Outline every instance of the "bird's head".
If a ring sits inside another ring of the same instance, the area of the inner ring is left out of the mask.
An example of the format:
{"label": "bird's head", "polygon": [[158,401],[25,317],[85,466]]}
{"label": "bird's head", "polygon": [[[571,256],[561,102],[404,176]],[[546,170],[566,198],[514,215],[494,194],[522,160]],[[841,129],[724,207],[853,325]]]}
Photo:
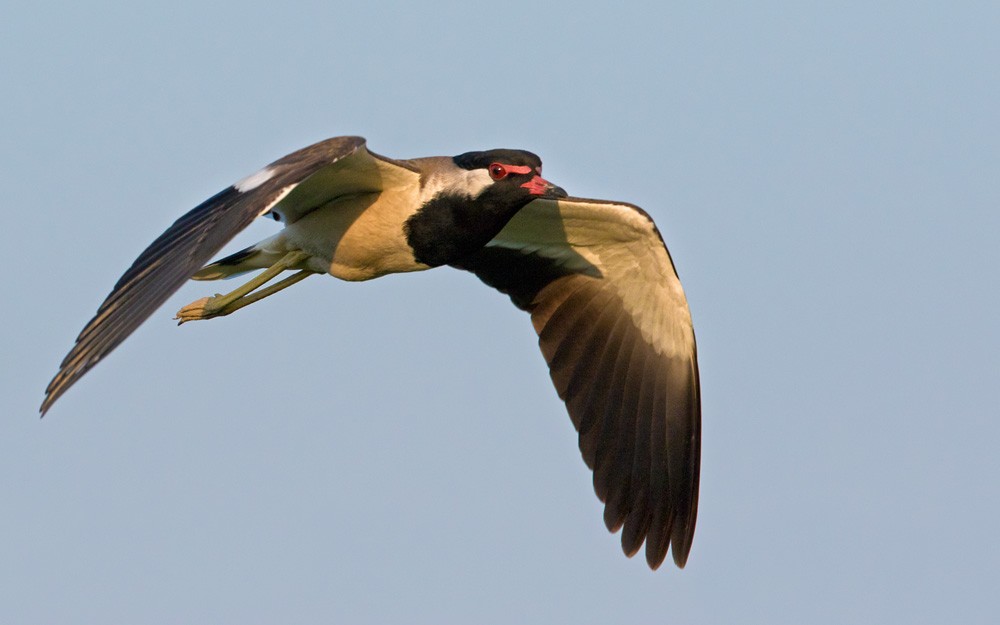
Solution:
{"label": "bird's head", "polygon": [[438,168],[423,190],[425,197],[416,213],[407,220],[405,228],[408,243],[413,250],[415,259],[431,267],[451,263],[481,248],[497,235],[515,214],[533,200],[566,198],[568,193],[541,177],[542,163],[537,155],[523,150],[495,149],[484,151],[467,152],[451,158],[451,167]]}
{"label": "bird's head", "polygon": [[542,162],[538,156],[528,151],[507,149],[495,149],[491,150],[467,152],[453,157],[455,165],[471,174],[471,182],[478,187],[475,197],[497,198],[507,204],[522,206],[534,199],[541,198],[557,199],[567,197],[567,193],[561,188],[542,178]]}

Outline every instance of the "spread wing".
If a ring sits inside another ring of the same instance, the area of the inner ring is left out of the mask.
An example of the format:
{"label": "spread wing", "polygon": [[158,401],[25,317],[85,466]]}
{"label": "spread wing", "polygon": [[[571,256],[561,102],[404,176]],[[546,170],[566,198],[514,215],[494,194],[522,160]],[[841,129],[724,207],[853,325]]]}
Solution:
{"label": "spread wing", "polygon": [[320,142],[285,156],[215,195],[180,218],[142,252],[116,284],[91,321],[85,326],[48,387],[40,410],[43,415],[66,390],[124,340],[231,239],[260,215],[271,213],[276,219],[289,223],[339,195],[382,190],[382,178],[374,159],[389,161],[366,152],[364,139],[359,137],[339,137]]}
{"label": "spread wing", "polygon": [[654,570],[662,563],[670,546],[677,566],[684,566],[690,549],[696,520],[700,457],[700,394],[695,339],[686,299],[668,252],[651,218],[638,207],[620,203],[570,198],[558,200],[536,200],[524,207],[486,247],[454,266],[477,274],[484,282],[509,295],[515,305],[529,312],[553,381],[579,434],[579,445],[585,461],[594,472],[595,493],[605,504],[604,522],[613,533],[622,527],[622,549],[632,557],[645,540],[647,561]]}

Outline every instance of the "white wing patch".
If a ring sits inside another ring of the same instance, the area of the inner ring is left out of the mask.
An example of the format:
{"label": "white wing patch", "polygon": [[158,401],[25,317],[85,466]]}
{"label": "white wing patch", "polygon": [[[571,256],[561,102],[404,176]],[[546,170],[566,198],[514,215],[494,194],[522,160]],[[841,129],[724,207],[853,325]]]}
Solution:
{"label": "white wing patch", "polygon": [[276,171],[270,167],[266,167],[233,184],[233,187],[239,192],[244,193],[252,190],[258,187],[270,179],[275,175]]}
{"label": "white wing patch", "polygon": [[258,217],[266,214],[279,203],[293,190],[299,185],[297,184],[292,184],[281,189],[277,196],[258,213]]}

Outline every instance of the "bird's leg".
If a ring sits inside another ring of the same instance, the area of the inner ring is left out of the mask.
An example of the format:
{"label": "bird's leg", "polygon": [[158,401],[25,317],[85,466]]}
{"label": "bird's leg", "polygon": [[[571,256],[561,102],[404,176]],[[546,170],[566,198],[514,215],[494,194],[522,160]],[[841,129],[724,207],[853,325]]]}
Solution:
{"label": "bird's leg", "polygon": [[275,293],[302,280],[315,272],[303,270],[268,287],[254,293],[259,288],[284,271],[291,268],[310,256],[304,251],[294,251],[288,253],[273,265],[269,267],[244,284],[227,294],[217,294],[213,297],[202,298],[182,308],[175,317],[181,323],[227,315],[243,307]]}

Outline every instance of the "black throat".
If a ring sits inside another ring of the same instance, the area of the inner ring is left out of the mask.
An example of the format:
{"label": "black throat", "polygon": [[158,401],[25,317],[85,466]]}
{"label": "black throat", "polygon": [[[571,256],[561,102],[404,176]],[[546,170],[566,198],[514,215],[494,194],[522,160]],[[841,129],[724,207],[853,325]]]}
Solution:
{"label": "black throat", "polygon": [[405,235],[417,261],[430,266],[438,266],[455,262],[481,249],[498,234],[514,215],[534,198],[515,187],[511,189],[493,185],[476,198],[445,193],[436,196],[425,204],[406,221],[404,228]]}

